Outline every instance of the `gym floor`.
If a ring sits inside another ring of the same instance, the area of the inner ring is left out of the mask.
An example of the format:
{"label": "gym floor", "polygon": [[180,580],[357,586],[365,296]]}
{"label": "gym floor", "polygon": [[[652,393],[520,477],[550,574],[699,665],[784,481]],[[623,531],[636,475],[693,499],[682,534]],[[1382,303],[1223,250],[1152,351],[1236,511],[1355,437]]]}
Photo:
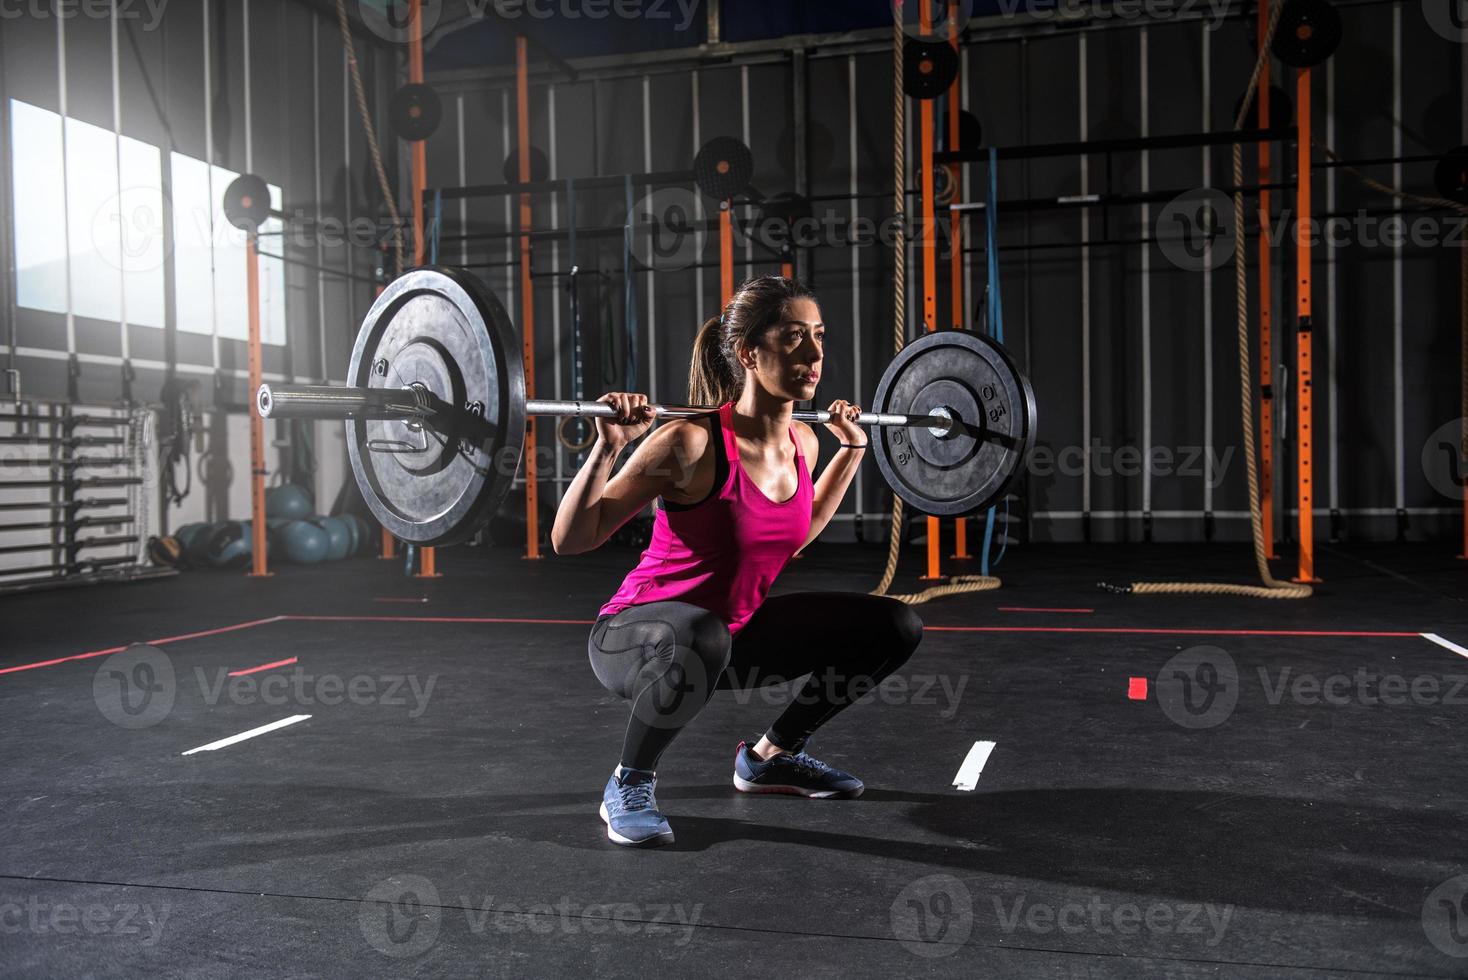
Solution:
{"label": "gym floor", "polygon": [[[1145,548],[1029,546],[1005,559],[1005,589],[917,606],[927,628],[916,656],[892,679],[817,734],[817,755],[862,777],[868,790],[855,802],[743,795],[729,784],[735,743],[763,730],[790,692],[720,693],[662,759],[658,794],[678,837],[672,847],[643,852],[610,845],[595,811],[619,747],[627,706],[599,687],[587,663],[586,634],[597,607],[636,556],[613,546],[571,562],[505,560],[511,552],[445,551],[441,580],[405,579],[398,564],[366,558],[277,572],[244,588],[236,572],[203,572],[162,582],[52,592],[0,601],[8,639],[0,658],[5,833],[0,836],[0,974],[19,976],[149,975],[680,976],[742,972],[754,963],[779,963],[793,975],[890,976],[1463,977],[1468,854],[1465,722],[1468,628],[1459,563],[1435,546],[1321,546],[1333,574],[1309,603],[1117,595],[1098,590],[1097,580],[1237,575],[1246,548],[1150,545]],[[876,548],[819,543],[784,573],[774,590],[869,589]]]}

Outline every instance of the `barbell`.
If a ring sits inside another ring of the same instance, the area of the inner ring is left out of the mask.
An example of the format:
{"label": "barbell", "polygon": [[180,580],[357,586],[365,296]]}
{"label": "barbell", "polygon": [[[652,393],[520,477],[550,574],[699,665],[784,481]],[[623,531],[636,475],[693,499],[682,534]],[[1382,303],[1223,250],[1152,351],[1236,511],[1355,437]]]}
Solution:
{"label": "barbell", "polygon": [[[521,462],[528,417],[615,417],[615,408],[601,402],[527,400],[519,345],[502,304],[478,277],[459,268],[431,267],[412,270],[390,283],[367,312],[353,347],[345,386],[261,385],[254,400],[260,417],[344,420],[352,473],[370,510],[386,530],[405,542],[436,547],[464,540],[490,519],[508,492]],[[904,347],[884,372],[876,392],[874,410],[861,413],[857,423],[875,427],[870,443],[881,472],[897,495],[922,513],[949,517],[981,510],[1001,499],[1021,470],[1036,437],[1036,405],[1031,386],[1002,345],[974,332],[948,330],[928,333]],[[715,412],[717,408],[652,405],[655,419],[691,418]],[[822,424],[831,418],[825,411],[796,411],[794,419]]]}

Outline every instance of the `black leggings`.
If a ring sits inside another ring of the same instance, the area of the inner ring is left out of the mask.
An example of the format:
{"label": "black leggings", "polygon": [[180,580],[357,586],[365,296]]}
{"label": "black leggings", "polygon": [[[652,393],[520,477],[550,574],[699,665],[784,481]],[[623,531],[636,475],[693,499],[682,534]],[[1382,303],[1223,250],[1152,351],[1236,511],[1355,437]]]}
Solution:
{"label": "black leggings", "polygon": [[844,708],[867,693],[908,660],[922,638],[923,624],[911,607],[895,599],[861,593],[811,592],[768,597],[737,636],[730,636],[726,622],[715,613],[687,603],[668,601],[636,605],[595,621],[588,644],[592,668],[605,688],[633,702],[620,763],[629,768],[654,770],[663,751],[705,705],[715,690],[747,690],[810,675],[798,694],[766,732],[767,739],[784,750],[800,751],[810,735]]}

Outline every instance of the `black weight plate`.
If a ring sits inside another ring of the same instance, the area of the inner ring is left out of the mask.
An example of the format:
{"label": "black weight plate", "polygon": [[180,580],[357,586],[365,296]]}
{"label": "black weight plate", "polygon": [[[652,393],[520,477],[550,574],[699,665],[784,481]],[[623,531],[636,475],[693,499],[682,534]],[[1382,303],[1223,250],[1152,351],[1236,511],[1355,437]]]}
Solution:
{"label": "black weight plate", "polygon": [[427,547],[462,542],[491,517],[509,488],[519,464],[525,432],[525,390],[520,350],[509,319],[493,293],[474,274],[454,269],[432,267],[411,271],[389,284],[367,313],[354,344],[347,381],[350,386],[380,388],[422,385],[437,399],[442,409],[422,426],[401,421],[351,420],[346,423],[350,463],[362,494],[377,521],[398,539]]}
{"label": "black weight plate", "polygon": [[1445,153],[1436,166],[1434,174],[1435,184],[1440,194],[1445,198],[1464,204],[1468,204],[1468,146],[1461,146]]}
{"label": "black weight plate", "polygon": [[905,42],[903,71],[905,92],[908,97],[924,100],[937,98],[947,92],[958,75],[960,68],[959,58],[948,41],[936,38],[910,38]]}
{"label": "black weight plate", "polygon": [[715,137],[704,144],[695,156],[693,167],[696,184],[704,194],[717,200],[729,200],[745,191],[752,176],[753,168],[752,154],[747,146],[737,139],[729,137]]}
{"label": "black weight plate", "polygon": [[[1293,107],[1289,95],[1279,86],[1269,85],[1268,129],[1288,128],[1293,118]],[[1258,93],[1256,88],[1255,98],[1251,101],[1243,126],[1245,130],[1255,130],[1260,128],[1258,124]],[[1229,120],[1230,127],[1238,118],[1244,98],[1242,93],[1234,105],[1233,113]]]}
{"label": "black weight plate", "polygon": [[[549,163],[546,154],[537,147],[532,145],[529,152],[530,164],[530,174],[527,182],[541,182],[549,179]],[[506,183],[519,183],[526,182],[520,180],[520,168],[518,148],[512,148],[504,163],[503,174]]]}
{"label": "black weight plate", "polygon": [[431,86],[419,83],[410,83],[399,88],[393,95],[390,105],[390,119],[394,132],[402,139],[409,141],[420,141],[429,138],[439,127],[442,116],[442,108],[439,96]]}
{"label": "black weight plate", "polygon": [[1271,47],[1273,54],[1286,64],[1296,68],[1309,68],[1322,63],[1332,55],[1340,43],[1342,30],[1340,15],[1328,0],[1285,0]]}
{"label": "black weight plate", "polygon": [[920,512],[936,516],[953,516],[979,511],[999,501],[1021,471],[1036,438],[1037,411],[1033,391],[1007,351],[989,337],[966,331],[945,330],[928,333],[906,346],[888,366],[878,386],[872,412],[926,415],[939,406],[947,409],[965,425],[962,431],[940,435],[923,426],[874,426],[871,437],[880,471],[896,494]]}
{"label": "black weight plate", "polygon": [[971,111],[959,110],[959,138],[956,146],[949,146],[949,128],[950,122],[948,114],[945,112],[938,128],[939,139],[943,148],[950,151],[971,150],[979,148],[982,144],[983,135],[981,122]]}
{"label": "black weight plate", "polygon": [[248,231],[256,230],[270,215],[270,197],[268,185],[262,178],[252,174],[246,174],[238,177],[227,186],[222,201],[222,209],[228,221],[235,227]]}

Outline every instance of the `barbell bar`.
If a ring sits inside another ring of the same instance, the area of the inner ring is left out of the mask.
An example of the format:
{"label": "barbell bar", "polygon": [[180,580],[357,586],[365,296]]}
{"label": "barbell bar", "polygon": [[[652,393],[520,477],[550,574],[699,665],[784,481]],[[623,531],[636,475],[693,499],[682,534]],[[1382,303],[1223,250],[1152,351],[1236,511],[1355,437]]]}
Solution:
{"label": "barbell bar", "polygon": [[[499,299],[480,278],[462,268],[428,267],[411,270],[387,285],[365,315],[353,347],[345,386],[262,385],[254,394],[254,409],[264,418],[307,418],[343,421],[352,473],[370,510],[387,532],[408,543],[434,547],[465,540],[490,519],[508,492],[521,463],[528,417],[614,417],[617,409],[602,402],[527,400],[522,353],[515,331]],[[1036,437],[1037,411],[1032,389],[1007,349],[987,337],[963,330],[927,332],[903,348],[885,370],[867,411],[856,421],[871,427],[870,450],[892,491],[920,513],[950,517],[984,509],[1001,499],[1015,480]],[[654,419],[692,418],[712,413],[713,408],[653,405]],[[799,411],[794,419],[824,424],[832,417],[825,411]]]}
{"label": "barbell bar", "polygon": [[[356,419],[413,421],[431,417],[437,410],[432,395],[423,388],[388,389],[354,388],[337,386],[274,385],[262,384],[257,394],[257,409],[262,418],[309,418],[321,420],[341,420]],[[938,436],[963,426],[944,407],[935,407],[929,414],[919,415],[892,413],[861,412],[855,420],[859,425],[927,427]],[[614,418],[619,414],[613,405],[595,401],[530,399],[523,404],[526,416]],[[654,419],[667,420],[697,418],[719,411],[716,407],[652,405]],[[805,422],[824,424],[831,422],[832,414],[824,410],[800,410],[792,412],[792,419]]]}

